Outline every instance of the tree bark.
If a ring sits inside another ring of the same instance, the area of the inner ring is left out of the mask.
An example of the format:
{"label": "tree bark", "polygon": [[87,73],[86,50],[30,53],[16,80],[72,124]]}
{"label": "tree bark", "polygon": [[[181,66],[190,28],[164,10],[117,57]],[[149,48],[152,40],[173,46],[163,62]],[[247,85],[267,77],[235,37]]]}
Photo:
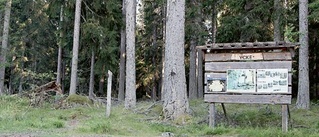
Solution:
{"label": "tree bark", "polygon": [[14,79],[12,74],[14,73],[14,68],[12,67],[10,67],[10,75],[8,87],[9,94],[13,94],[14,90],[13,89],[13,79]]}
{"label": "tree bark", "polygon": [[126,47],[127,45],[126,50],[127,55],[126,62],[126,81],[125,100],[125,108],[127,109],[134,108],[136,105],[136,76],[135,57],[135,31],[136,23],[135,25],[136,17],[136,0],[126,0]]}
{"label": "tree bark", "polygon": [[[24,81],[24,77],[23,73],[24,73],[25,60],[22,60],[20,65],[21,67],[21,71],[19,75],[20,75],[19,80],[19,85],[18,92],[21,94],[23,91],[23,83],[25,83]],[[23,57],[25,56],[25,52],[26,46],[25,48],[26,44],[26,40],[25,42],[24,40],[21,48],[22,53],[21,56]]]}
{"label": "tree bark", "polygon": [[185,24],[185,0],[176,0],[172,1],[167,1],[166,29],[165,48],[165,56],[164,79],[164,85],[163,94],[164,92],[163,98],[164,102],[163,107],[164,119],[169,120],[174,120],[189,113],[189,105],[187,97],[186,80],[185,73],[184,52],[184,40],[185,32],[184,28]]}
{"label": "tree bark", "polygon": [[274,0],[274,10],[275,8],[274,17],[274,41],[277,42],[281,40],[280,22],[281,14],[281,0]]}
{"label": "tree bark", "polygon": [[[3,34],[3,29],[3,25],[0,25],[0,37],[1,42],[2,40],[3,35],[2,36],[1,34]],[[3,15],[4,17],[3,13],[4,15],[3,11],[0,11],[0,21],[4,20],[3,19]],[[1,51],[1,50],[0,49],[0,51]]]}
{"label": "tree bark", "polygon": [[90,75],[89,90],[89,98],[91,99],[93,98],[94,88],[94,70],[95,56],[94,50],[92,48],[91,62]]}
{"label": "tree bark", "polygon": [[[122,101],[124,101],[125,97],[125,63],[126,57],[125,59],[126,53],[126,42],[125,38],[126,36],[124,26],[121,30],[121,37],[120,54],[120,73],[119,84],[119,88],[118,99]],[[123,22],[125,22],[125,0],[123,0],[122,9]]]}
{"label": "tree bark", "polygon": [[61,84],[62,70],[61,71],[62,67],[62,48],[60,45],[58,48],[58,56],[57,71],[57,76],[56,80],[57,84]]}
{"label": "tree bark", "polygon": [[65,61],[62,61],[62,74],[61,79],[62,79],[61,83],[62,81],[61,85],[62,93],[65,93],[65,84],[64,80],[65,82],[66,72],[66,65]]}
{"label": "tree bark", "polygon": [[5,8],[4,22],[3,29],[2,46],[0,58],[0,65],[1,63],[0,70],[0,95],[4,94],[4,90],[5,72],[5,68],[7,63],[6,60],[6,55],[8,51],[8,47],[9,31],[10,20],[11,8],[12,0],[7,0],[7,2]]}
{"label": "tree bark", "polygon": [[100,77],[99,86],[98,92],[101,96],[103,93],[105,79],[105,75],[104,74],[105,70],[105,66],[103,64],[102,69],[102,73]]}
{"label": "tree bark", "polygon": [[198,49],[197,56],[198,61],[197,68],[197,82],[198,80],[197,84],[199,85],[197,85],[198,95],[199,98],[203,98],[204,94],[203,87],[203,53],[201,49]]}
{"label": "tree bark", "polygon": [[81,6],[81,1],[83,0],[76,0],[75,18],[74,25],[74,30],[73,45],[73,49],[72,64],[71,75],[70,90],[69,94],[76,94],[77,82],[77,76],[78,60],[79,44],[80,28],[80,24]]}
{"label": "tree bark", "polygon": [[56,83],[61,85],[62,65],[62,51],[63,43],[64,33],[62,29],[64,27],[62,27],[64,19],[64,15],[63,17],[64,11],[64,3],[61,4],[60,13],[60,17],[59,32],[60,30],[59,38],[58,51],[58,55],[57,70],[57,74]]}
{"label": "tree bark", "polygon": [[[199,33],[197,32],[196,34],[196,32],[192,34],[190,44],[190,58],[189,79],[189,99],[194,99],[198,98],[197,84],[196,69],[196,58],[197,52],[196,47],[199,40]],[[191,2],[192,6],[196,7],[196,12],[194,18],[193,17],[194,22],[191,24],[193,28],[193,30],[200,30],[201,15],[200,2],[197,0],[192,0]]]}
{"label": "tree bark", "polygon": [[212,15],[212,43],[216,43],[216,39],[217,27],[217,0],[214,0],[213,4]]}
{"label": "tree bark", "polygon": [[297,108],[302,109],[309,109],[310,105],[309,88],[309,65],[308,61],[309,57],[308,30],[308,0],[299,0],[299,40],[300,44],[299,55],[299,70],[298,89],[298,95],[296,105]]}
{"label": "tree bark", "polygon": [[[155,73],[156,69],[153,74],[153,78],[152,82],[154,83],[152,83],[151,96],[152,100],[154,100],[154,102],[157,98],[157,75],[156,71]],[[155,53],[157,48],[157,27],[156,23],[153,27],[152,38],[152,43],[153,53]],[[153,54],[152,56],[152,60],[153,64],[151,64],[155,67],[157,65],[156,62],[156,54]]]}
{"label": "tree bark", "polygon": [[[195,38],[192,38],[190,44],[190,60],[189,77],[189,99],[196,99],[197,97],[197,89],[196,72],[196,45]],[[197,36],[192,36],[195,37]]]}
{"label": "tree bark", "polygon": [[[161,72],[160,77],[161,75],[160,86],[160,94],[159,96],[161,100],[162,102],[164,98],[163,99],[164,91],[163,92],[164,88],[164,76],[165,60],[164,62],[165,58],[165,43],[162,48],[162,49],[161,53],[162,51],[161,66]],[[167,1],[166,2],[165,0],[162,8],[163,12],[162,16],[163,20],[162,29],[163,37],[163,41],[165,41],[166,37],[166,22],[167,6],[166,8],[167,4],[166,5]]]}

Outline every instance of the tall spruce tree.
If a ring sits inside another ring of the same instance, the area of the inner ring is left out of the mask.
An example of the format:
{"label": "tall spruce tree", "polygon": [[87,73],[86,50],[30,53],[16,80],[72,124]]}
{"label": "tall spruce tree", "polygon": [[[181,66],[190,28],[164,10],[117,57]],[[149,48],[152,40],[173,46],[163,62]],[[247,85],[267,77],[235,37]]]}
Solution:
{"label": "tall spruce tree", "polygon": [[296,105],[297,108],[302,109],[309,109],[310,107],[309,85],[309,51],[308,24],[308,0],[299,0],[299,41],[300,45],[299,54],[299,70],[298,91],[298,95]]}
{"label": "tall spruce tree", "polygon": [[126,0],[125,7],[126,5],[126,17],[125,15],[126,21],[126,70],[126,80],[125,99],[125,108],[130,109],[130,108],[134,108],[136,105],[136,76],[135,57],[135,39],[136,33],[135,35],[136,19],[136,0]]}
{"label": "tall spruce tree", "polygon": [[282,3],[281,0],[274,0],[274,24],[273,22],[274,30],[274,41],[276,42],[281,41],[281,28],[280,26],[282,10],[281,11],[282,7]]}
{"label": "tall spruce tree", "polygon": [[4,92],[4,88],[5,74],[5,69],[7,62],[6,63],[6,58],[8,50],[9,36],[9,30],[10,20],[11,8],[12,0],[7,0],[5,8],[4,22],[3,29],[2,45],[0,59],[0,93],[1,96]]}
{"label": "tall spruce tree", "polygon": [[60,18],[59,27],[58,31],[60,31],[59,34],[58,41],[59,39],[58,48],[58,53],[57,70],[56,83],[59,85],[61,85],[62,71],[62,55],[63,57],[62,49],[64,45],[64,39],[63,41],[64,37],[63,25],[64,17],[64,1],[63,1],[60,8]]}
{"label": "tall spruce tree", "polygon": [[69,94],[72,95],[72,94],[76,94],[77,84],[77,80],[78,62],[79,45],[80,29],[80,25],[81,7],[81,1],[83,0],[76,0],[75,16],[74,27],[73,47],[72,52],[73,50],[72,58],[72,62],[71,77],[70,86],[70,90]]}
{"label": "tall spruce tree", "polygon": [[186,81],[185,73],[184,52],[184,40],[185,32],[184,28],[185,24],[185,0],[176,0],[172,1],[167,1],[167,6],[166,27],[165,48],[165,52],[164,81],[163,98],[164,102],[163,107],[164,118],[167,120],[174,120],[189,113],[189,105],[187,96]]}
{"label": "tall spruce tree", "polygon": [[[125,69],[126,51],[126,36],[125,27],[122,27],[121,29],[121,33],[120,50],[120,61],[119,84],[118,99],[122,101],[124,101],[125,97]],[[122,18],[123,24],[125,21],[125,13],[126,15],[125,8],[126,8],[125,4],[125,0],[122,0]]]}

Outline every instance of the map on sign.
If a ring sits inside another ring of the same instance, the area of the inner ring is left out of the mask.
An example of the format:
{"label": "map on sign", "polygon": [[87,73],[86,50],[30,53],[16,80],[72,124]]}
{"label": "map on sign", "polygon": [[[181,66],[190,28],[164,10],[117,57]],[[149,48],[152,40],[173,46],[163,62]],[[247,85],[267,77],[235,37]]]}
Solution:
{"label": "map on sign", "polygon": [[227,71],[227,83],[226,81],[227,88],[226,92],[256,92],[256,70],[254,69],[230,69],[228,70]]}

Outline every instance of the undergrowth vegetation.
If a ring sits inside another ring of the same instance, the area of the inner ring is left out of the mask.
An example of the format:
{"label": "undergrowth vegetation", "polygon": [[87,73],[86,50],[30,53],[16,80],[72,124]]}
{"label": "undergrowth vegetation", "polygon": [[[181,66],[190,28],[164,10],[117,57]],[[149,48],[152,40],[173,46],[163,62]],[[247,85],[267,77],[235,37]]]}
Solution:
{"label": "undergrowth vegetation", "polygon": [[236,136],[253,137],[257,136],[264,137],[278,136],[286,137],[295,136],[299,137],[310,136],[319,136],[319,105],[317,102],[313,103],[310,110],[297,110],[294,105],[290,105],[290,113],[291,117],[289,123],[289,130],[286,134],[281,131],[281,109],[280,105],[263,105],[241,104],[225,104],[227,115],[227,119],[221,108],[221,106],[217,105],[217,113],[218,123],[217,127],[213,129],[208,126],[208,105],[201,100],[194,100],[190,102],[191,110],[191,116],[188,116],[188,123],[182,123],[171,121],[163,121],[161,114],[162,107],[160,102],[155,102],[147,101],[139,102],[136,108],[132,110],[126,110],[121,102],[114,102],[110,117],[106,119],[104,106],[99,106],[78,105],[74,107],[59,109],[54,109],[53,104],[46,103],[40,107],[33,107],[29,105],[29,99],[17,96],[0,96],[0,136],[7,135],[34,136],[104,136],[108,135],[117,136],[160,136],[166,133],[174,134],[176,136]]}

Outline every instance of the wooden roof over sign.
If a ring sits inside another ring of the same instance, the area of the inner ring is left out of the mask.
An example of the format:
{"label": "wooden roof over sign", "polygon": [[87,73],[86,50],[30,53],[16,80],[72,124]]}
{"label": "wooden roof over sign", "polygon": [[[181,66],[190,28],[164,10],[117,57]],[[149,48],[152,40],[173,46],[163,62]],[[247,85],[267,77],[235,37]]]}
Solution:
{"label": "wooden roof over sign", "polygon": [[287,42],[281,41],[279,42],[253,42],[235,43],[220,43],[208,44],[200,46],[197,46],[197,49],[206,49],[217,50],[234,49],[270,49],[287,48],[293,48],[300,44]]}

